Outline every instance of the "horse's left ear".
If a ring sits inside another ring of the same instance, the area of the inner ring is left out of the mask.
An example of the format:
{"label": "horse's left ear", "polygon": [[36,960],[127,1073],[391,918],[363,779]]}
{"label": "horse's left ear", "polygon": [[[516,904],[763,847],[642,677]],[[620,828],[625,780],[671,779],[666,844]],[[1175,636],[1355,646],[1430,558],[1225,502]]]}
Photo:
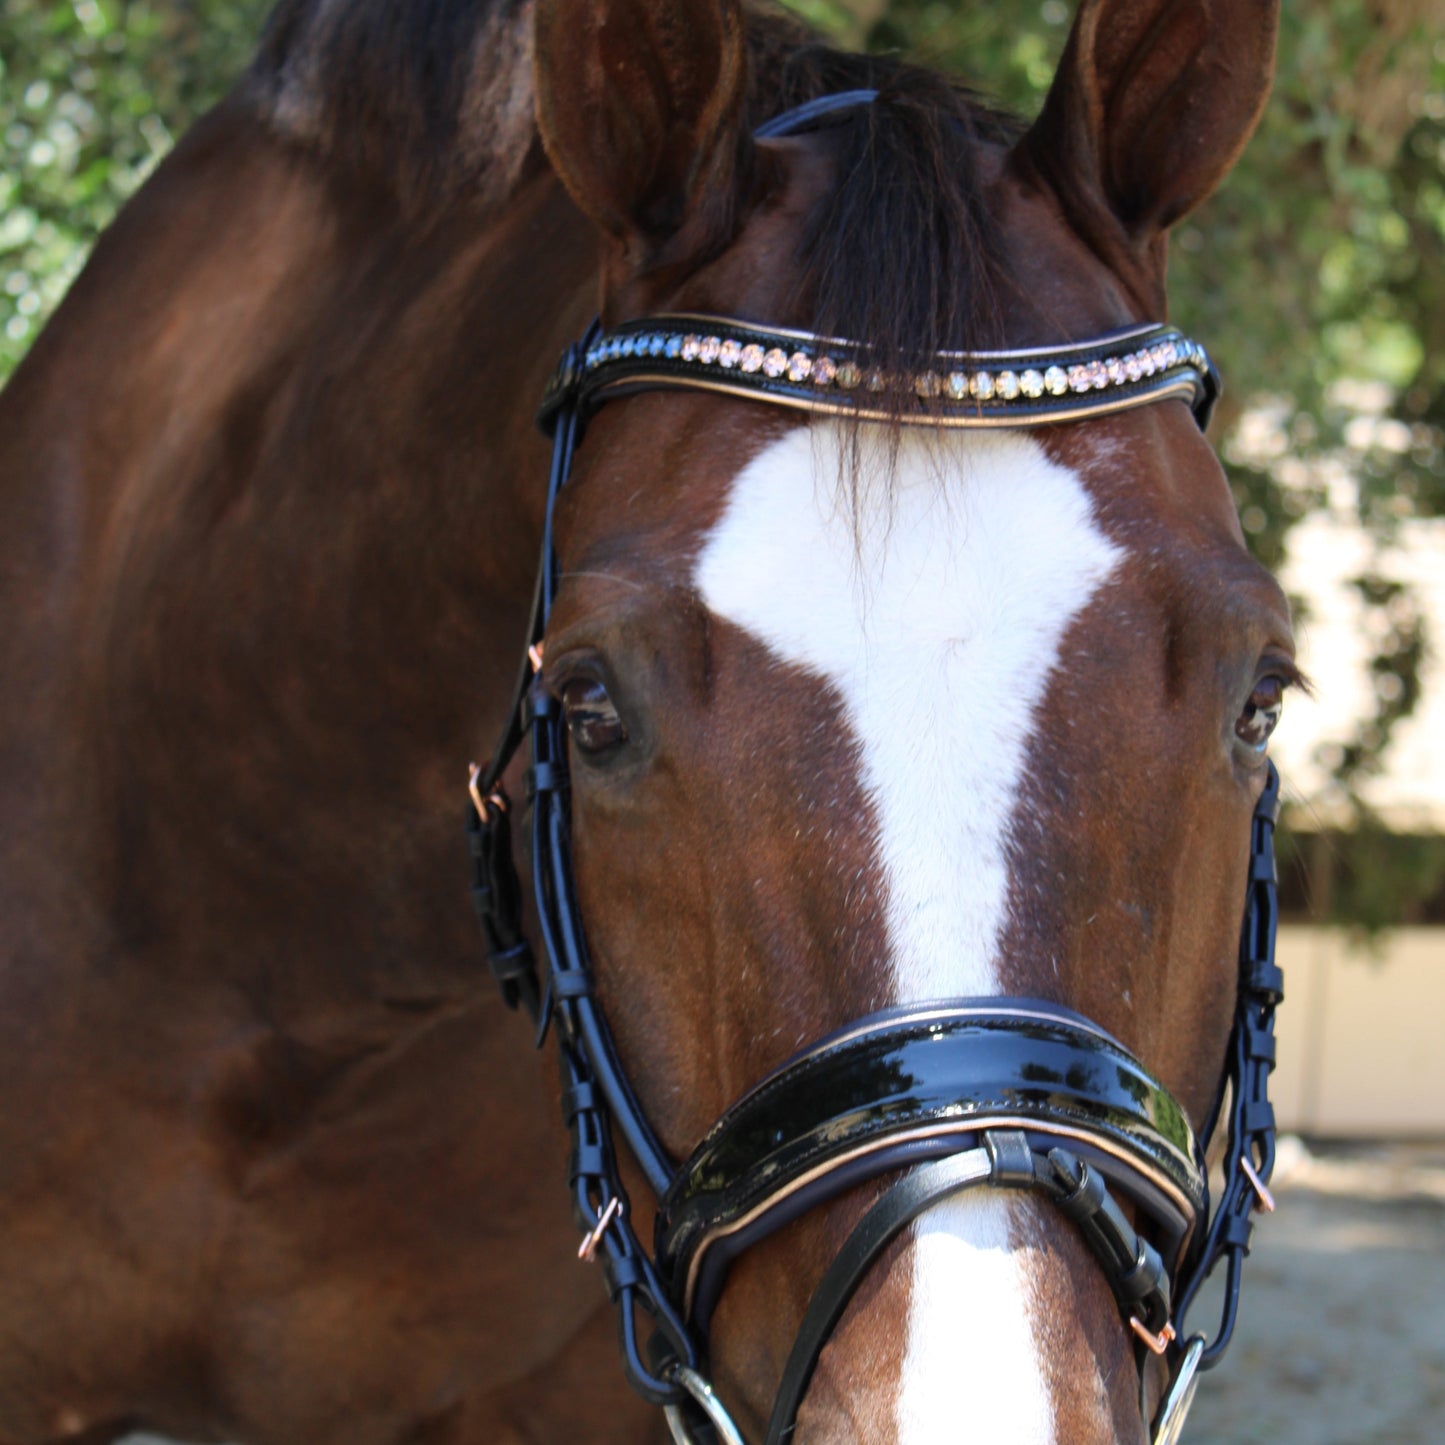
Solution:
{"label": "horse's left ear", "polygon": [[1272,80],[1279,0],[1082,0],[1057,74],[1039,118],[1021,143],[1020,156],[1050,184],[1072,225],[1150,305],[1163,306],[1164,232],[1212,193],[1238,157],[1258,121]]}
{"label": "horse's left ear", "polygon": [[751,142],[744,122],[748,58],[740,0],[538,0],[536,15],[536,111],[543,144],[557,172],[576,202],[606,234],[625,245],[629,261],[638,268],[695,257],[720,248],[731,238],[747,176]]}

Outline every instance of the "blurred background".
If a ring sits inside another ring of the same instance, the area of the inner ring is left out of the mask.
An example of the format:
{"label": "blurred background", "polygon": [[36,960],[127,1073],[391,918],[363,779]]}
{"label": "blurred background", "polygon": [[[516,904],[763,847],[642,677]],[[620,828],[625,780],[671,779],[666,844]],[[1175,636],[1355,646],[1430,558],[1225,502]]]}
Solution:
{"label": "blurred background", "polygon": [[[1189,1438],[1226,1442],[1381,1442],[1420,1445],[1445,1438],[1445,749],[1445,385],[1445,0],[1326,0],[1285,7],[1276,88],[1258,134],[1221,194],[1176,230],[1171,254],[1174,319],[1211,348],[1228,385],[1214,428],[1250,541],[1290,591],[1314,699],[1293,698],[1275,748],[1288,797],[1281,843],[1284,910],[1281,957],[1288,976],[1275,1095],[1283,1127],[1277,1214],[1260,1224],[1234,1351],[1199,1395]],[[270,5],[261,0],[0,0],[0,383],[18,362],[85,259],[94,237],[180,134],[242,72]],[[795,0],[791,7],[843,44],[910,54],[961,76],[1027,116],[1040,106],[1072,14],[1064,0]]]}

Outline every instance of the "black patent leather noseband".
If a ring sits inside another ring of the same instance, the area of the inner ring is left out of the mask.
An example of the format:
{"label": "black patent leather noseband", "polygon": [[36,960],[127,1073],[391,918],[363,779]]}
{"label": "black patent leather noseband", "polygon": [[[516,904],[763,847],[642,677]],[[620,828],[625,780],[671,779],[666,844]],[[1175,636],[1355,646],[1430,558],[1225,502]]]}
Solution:
{"label": "black patent leather noseband", "polygon": [[[505,733],[485,769],[473,770],[468,821],[474,900],[492,970],[509,1007],[525,1007],[541,1039],[554,1026],[572,1151],[567,1171],[586,1257],[599,1259],[617,1312],[625,1373],[638,1393],[665,1408],[676,1439],[743,1440],[706,1378],[707,1324],[733,1258],[783,1225],[867,1180],[895,1174],[828,1270],[806,1314],[776,1397],[764,1445],[788,1439],[819,1355],[854,1291],[885,1246],[930,1206],[970,1186],[1033,1190],[1051,1201],[1079,1226],[1141,1346],[1172,1357],[1171,1383],[1155,1421],[1155,1445],[1177,1440],[1197,1374],[1218,1362],[1232,1334],[1255,1206],[1269,1203],[1275,1124],[1267,1092],[1282,977],[1274,961],[1276,909],[1273,846],[1279,786],[1272,764],[1253,819],[1234,1026],[1226,1071],[1204,1138],[1227,1133],[1223,1188],[1211,1216],[1203,1154],[1182,1108],[1116,1040],[1071,1010],[1028,998],[954,999],[908,1006],[858,1020],[794,1057],[733,1105],[679,1169],[664,1152],[633,1095],[597,1001],[571,870],[564,728],[557,701],[539,684],[541,642],[557,585],[551,516],[588,414],[609,397],[662,387],[704,388],[829,414],[899,417],[879,409],[864,350],[855,343],[713,317],[652,317],[605,335],[598,324],[563,357],[539,418],[554,440],[545,530],[527,651]],[[904,424],[978,427],[1053,424],[1182,396],[1205,426],[1219,383],[1204,351],[1169,327],[1144,327],[1053,351],[942,355],[911,383],[919,409]],[[522,926],[522,901],[501,774],[528,737],[532,880],[547,966],[540,974]],[[651,1256],[638,1239],[619,1173],[612,1131],[619,1130],[660,1203]],[[1222,1258],[1228,1270],[1221,1322],[1212,1338],[1184,1336],[1184,1317],[1203,1281]],[[872,101],[871,91],[817,100],[768,124],[758,135],[785,135],[836,110]],[[1147,1222],[1158,1247],[1131,1226],[1117,1193]],[[639,1336],[639,1311],[655,1326],[648,1343]]]}

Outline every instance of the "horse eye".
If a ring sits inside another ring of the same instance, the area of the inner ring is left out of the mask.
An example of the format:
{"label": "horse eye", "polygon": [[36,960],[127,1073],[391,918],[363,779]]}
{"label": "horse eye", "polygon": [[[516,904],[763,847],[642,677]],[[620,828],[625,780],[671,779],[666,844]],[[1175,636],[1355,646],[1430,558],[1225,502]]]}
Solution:
{"label": "horse eye", "polygon": [[1235,732],[1238,739],[1255,753],[1263,754],[1282,714],[1285,683],[1281,677],[1271,676],[1263,679],[1257,684],[1235,725]]}
{"label": "horse eye", "polygon": [[628,735],[615,706],[601,683],[591,678],[575,678],[564,684],[560,693],[565,719],[573,744],[584,753],[598,755],[627,742]]}

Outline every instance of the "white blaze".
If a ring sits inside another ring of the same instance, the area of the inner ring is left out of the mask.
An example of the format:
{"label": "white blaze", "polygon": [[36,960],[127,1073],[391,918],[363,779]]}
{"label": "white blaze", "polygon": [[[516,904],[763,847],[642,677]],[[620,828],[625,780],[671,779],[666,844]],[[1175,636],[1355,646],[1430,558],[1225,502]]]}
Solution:
{"label": "white blaze", "polygon": [[[997,945],[1007,908],[1006,845],[1038,708],[1066,630],[1112,569],[1120,553],[1096,526],[1088,496],[1076,475],[1050,461],[1038,443],[1022,433],[904,433],[893,475],[883,483],[882,444],[875,429],[865,428],[858,516],[839,489],[844,432],[829,422],[792,431],[757,456],[737,478],[726,509],[700,555],[695,582],[707,607],[764,643],[778,658],[825,678],[840,696],[862,756],[863,780],[877,819],[895,1002],[1000,992]],[[1045,1445],[1053,1439],[1051,1411],[1037,1362],[1022,1263],[1009,1247],[1009,1200],[977,1193],[933,1209],[916,1227],[909,1336],[897,1413],[899,1445],[944,1445],[965,1433],[1009,1445]]]}

